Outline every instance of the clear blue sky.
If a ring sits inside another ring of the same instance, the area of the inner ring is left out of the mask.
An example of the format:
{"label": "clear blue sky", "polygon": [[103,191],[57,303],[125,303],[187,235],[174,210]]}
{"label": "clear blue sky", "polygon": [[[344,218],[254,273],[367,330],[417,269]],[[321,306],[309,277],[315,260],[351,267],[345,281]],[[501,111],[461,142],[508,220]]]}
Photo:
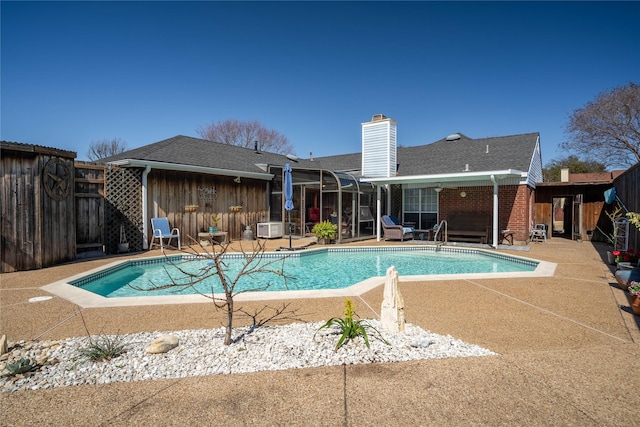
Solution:
{"label": "clear blue sky", "polygon": [[200,126],[226,119],[255,120],[286,135],[300,157],[360,152],[361,124],[380,112],[398,121],[398,143],[407,146],[428,144],[457,131],[474,138],[533,132],[541,133],[543,162],[566,156],[556,148],[564,140],[568,116],[603,91],[640,79],[640,2],[628,2],[192,2],[1,2],[1,139],[76,151],[82,161],[92,141],[120,137],[131,149],[181,134],[196,137]]}

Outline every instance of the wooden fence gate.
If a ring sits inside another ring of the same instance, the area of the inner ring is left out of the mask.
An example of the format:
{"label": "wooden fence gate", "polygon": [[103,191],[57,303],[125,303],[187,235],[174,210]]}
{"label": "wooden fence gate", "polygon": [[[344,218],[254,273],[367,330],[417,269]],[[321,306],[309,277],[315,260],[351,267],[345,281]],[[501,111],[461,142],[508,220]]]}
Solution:
{"label": "wooden fence gate", "polygon": [[104,253],[105,239],[105,211],[104,207],[105,183],[105,166],[80,162],[75,162],[75,208],[76,230],[76,243],[77,257],[99,255]]}

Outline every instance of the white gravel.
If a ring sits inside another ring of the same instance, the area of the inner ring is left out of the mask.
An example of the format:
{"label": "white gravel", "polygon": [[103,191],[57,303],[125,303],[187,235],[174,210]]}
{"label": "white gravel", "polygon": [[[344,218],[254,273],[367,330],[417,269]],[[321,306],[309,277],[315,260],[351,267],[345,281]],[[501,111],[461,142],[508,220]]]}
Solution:
{"label": "white gravel", "polygon": [[[450,336],[438,335],[407,323],[405,333],[391,334],[382,330],[378,321],[370,320],[369,324],[380,330],[390,346],[369,334],[370,348],[366,347],[362,338],[352,341],[333,351],[341,333],[338,329],[323,329],[317,332],[322,323],[297,323],[284,326],[263,326],[255,329],[239,328],[233,331],[238,340],[230,346],[223,346],[224,328],[129,334],[120,336],[127,344],[125,354],[108,361],[92,362],[78,355],[78,350],[89,345],[88,337],[72,338],[63,340],[10,343],[9,353],[0,359],[0,372],[6,373],[6,365],[24,357],[37,361],[41,367],[32,373],[0,377],[0,390],[4,392],[44,389],[67,386],[188,377],[193,376],[240,373],[349,364],[378,363],[433,359],[496,355],[489,350],[463,342]],[[163,354],[147,354],[144,349],[146,345],[163,334],[173,334],[179,338],[179,346]]]}

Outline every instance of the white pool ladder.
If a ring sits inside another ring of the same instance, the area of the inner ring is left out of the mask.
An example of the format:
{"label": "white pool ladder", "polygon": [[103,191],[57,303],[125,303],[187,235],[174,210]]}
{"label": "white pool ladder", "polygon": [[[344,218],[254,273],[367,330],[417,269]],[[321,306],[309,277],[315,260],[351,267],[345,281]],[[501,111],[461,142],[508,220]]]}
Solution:
{"label": "white pool ladder", "polygon": [[448,227],[447,222],[446,220],[442,220],[438,225],[434,226],[434,242],[435,244],[438,240],[438,235],[443,229],[444,227],[444,240],[442,240],[442,244],[443,243],[447,241],[448,234]]}

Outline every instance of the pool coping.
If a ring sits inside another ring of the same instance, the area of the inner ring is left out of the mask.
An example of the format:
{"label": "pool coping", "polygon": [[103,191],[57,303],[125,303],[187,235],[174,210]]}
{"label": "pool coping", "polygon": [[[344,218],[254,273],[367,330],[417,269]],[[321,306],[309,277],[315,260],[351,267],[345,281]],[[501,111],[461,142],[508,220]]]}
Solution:
{"label": "pool coping", "polygon": [[[39,288],[45,291],[85,308],[115,307],[152,305],[185,304],[211,302],[211,298],[201,295],[178,295],[146,296],[107,298],[73,285],[71,282],[132,261],[162,259],[181,255],[171,255],[121,260],[86,271],[49,284]],[[534,271],[524,272],[444,274],[426,275],[412,275],[400,276],[400,282],[416,282],[485,279],[550,277],[554,275],[557,264],[550,262],[479,248],[445,248],[449,252],[482,252],[493,255],[499,254],[505,257],[518,259],[539,264]],[[234,297],[234,301],[261,301],[312,298],[329,298],[355,296],[361,295],[384,284],[385,276],[376,276],[364,280],[348,287],[339,289],[313,290],[299,290],[256,292],[246,292],[238,294]],[[359,246],[352,248],[316,248],[298,252],[287,253],[288,256],[298,256],[324,250],[338,251],[343,250],[347,251],[360,250],[372,251],[398,248],[407,251],[407,246]],[[283,252],[271,251],[264,254],[270,256],[282,256]],[[435,247],[421,246],[412,250],[439,249]],[[243,255],[235,252],[228,255]]]}

